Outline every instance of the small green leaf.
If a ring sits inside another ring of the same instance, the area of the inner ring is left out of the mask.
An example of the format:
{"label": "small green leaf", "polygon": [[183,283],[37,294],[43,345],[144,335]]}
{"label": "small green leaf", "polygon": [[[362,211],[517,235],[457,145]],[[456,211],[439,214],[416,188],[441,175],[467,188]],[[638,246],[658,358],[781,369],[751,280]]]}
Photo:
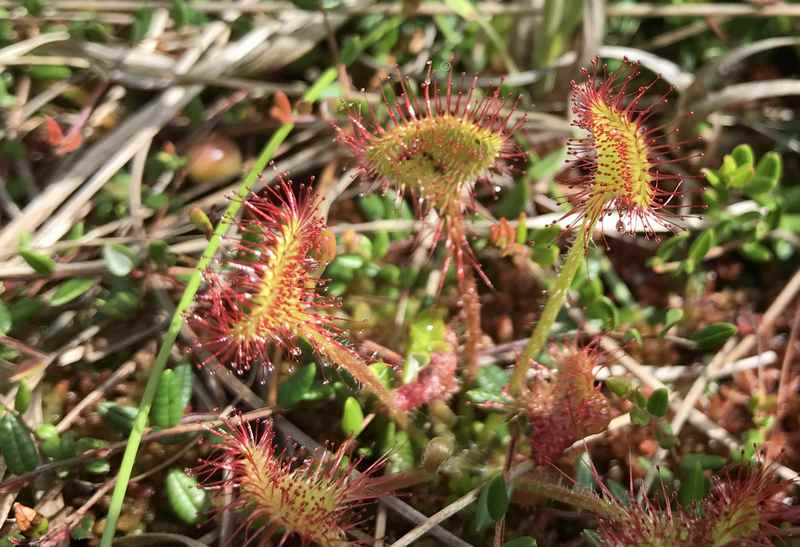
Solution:
{"label": "small green leaf", "polygon": [[652,416],[659,417],[665,417],[668,407],[669,396],[667,388],[658,388],[652,393],[647,402],[647,410]]}
{"label": "small green leaf", "polygon": [[678,308],[672,308],[667,311],[664,326],[661,332],[662,336],[671,328],[680,322],[684,318],[684,313],[682,309]]}
{"label": "small green leaf", "polygon": [[54,425],[50,424],[43,424],[36,429],[35,434],[37,438],[41,440],[40,447],[41,451],[47,458],[58,459],[68,457],[65,453],[65,448],[62,444],[62,439]]}
{"label": "small green leaf", "polygon": [[110,471],[110,465],[107,459],[103,458],[96,458],[88,461],[84,466],[84,468],[88,473],[96,475],[104,475]]}
{"label": "small green leaf", "polygon": [[388,453],[389,462],[387,469],[387,473],[400,473],[415,468],[415,463],[414,452],[408,434],[404,431],[397,431],[394,423],[389,421],[384,432],[385,436],[383,446],[386,447],[384,452]]}
{"label": "small green leaf", "polygon": [[15,398],[14,408],[20,414],[24,414],[27,410],[30,404],[32,393],[30,389],[25,381],[21,381],[18,385],[18,389]]}
{"label": "small green leaf", "polygon": [[688,253],[687,262],[684,266],[688,274],[695,270],[696,265],[700,263],[709,251],[716,243],[716,236],[713,228],[709,228],[701,233],[698,237],[691,245]]}
{"label": "small green leaf", "polygon": [[[389,250],[391,243],[391,239],[388,232],[384,230],[380,230],[373,233],[372,238],[372,254],[373,258],[378,259],[383,258]],[[383,270],[383,267],[379,272]]]}
{"label": "small green leaf", "polygon": [[504,543],[503,543],[501,547],[537,547],[537,543],[536,540],[528,536],[517,538]]}
{"label": "small green leaf", "polygon": [[769,262],[772,258],[772,253],[769,248],[762,244],[755,241],[749,241],[742,244],[741,251],[743,255],[754,262],[763,263]]}
{"label": "small green leaf", "polygon": [[676,445],[677,441],[670,423],[662,420],[657,425],[655,433],[656,440],[661,448],[670,449]]}
{"label": "small green leaf", "polygon": [[639,345],[642,345],[643,341],[642,335],[638,329],[634,328],[630,328],[625,334],[623,338],[623,342],[627,343],[632,341]]}
{"label": "small green leaf", "polygon": [[384,201],[381,196],[374,194],[367,194],[358,200],[358,206],[361,212],[368,221],[374,221],[387,218],[387,213]]}
{"label": "small green leaf", "polygon": [[751,163],[737,167],[728,177],[728,186],[737,189],[743,189],[749,184],[754,174],[754,169]]}
{"label": "small green leaf", "polygon": [[578,488],[582,488],[588,490],[594,490],[596,487],[594,464],[588,451],[584,451],[575,459],[575,486]]}
{"label": "small green leaf", "polygon": [[613,301],[609,298],[603,295],[602,295],[590,303],[587,308],[587,316],[591,319],[600,319],[608,328],[614,328],[619,322],[619,312]]}
{"label": "small green leaf", "polygon": [[192,369],[192,365],[188,362],[181,362],[172,369],[175,375],[180,381],[181,388],[180,403],[181,409],[184,409],[190,402],[192,394],[192,384],[193,380]]}
{"label": "small green leaf", "polygon": [[114,275],[120,277],[127,276],[133,269],[135,265],[135,255],[132,250],[125,246],[120,244],[112,244],[103,246],[103,257],[110,272]]}
{"label": "small green leaf", "polygon": [[298,369],[286,380],[279,386],[277,403],[280,408],[286,409],[290,408],[303,399],[304,395],[311,389],[316,375],[316,366],[313,362]]}
{"label": "small green leaf", "polygon": [[95,521],[95,516],[92,514],[87,514],[79,521],[78,525],[73,528],[70,533],[70,537],[75,540],[86,540],[94,537],[93,528]]}
{"label": "small green leaf", "polygon": [[353,397],[349,397],[345,400],[341,424],[342,431],[349,437],[355,438],[362,431],[364,423],[364,415],[358,400]]}
{"label": "small green leaf", "polygon": [[567,159],[568,153],[567,147],[563,146],[557,149],[534,162],[528,173],[531,180],[535,181],[539,181],[552,178],[562,167]]}
{"label": "small green leaf", "polygon": [[0,335],[4,335],[8,333],[11,329],[13,325],[11,312],[7,306],[0,300]]}
{"label": "small green leaf", "polygon": [[71,278],[59,284],[49,299],[50,306],[60,306],[69,302],[77,298],[92,288],[95,284],[95,280],[90,278]]}
{"label": "small green leaf", "polygon": [[651,419],[651,415],[647,411],[637,406],[630,410],[630,416],[631,422],[635,425],[641,426],[645,426],[649,424]]}
{"label": "small green leaf", "polygon": [[712,187],[718,187],[721,183],[721,178],[718,172],[715,170],[707,168],[704,168],[701,170],[706,179]]}
{"label": "small green leaf", "polygon": [[172,469],[168,474],[166,479],[165,486],[166,494],[172,509],[175,514],[179,519],[188,524],[193,524],[197,523],[200,516],[207,504],[208,498],[206,491],[198,486],[196,480],[177,469]]}
{"label": "small green leaf", "polygon": [[698,453],[687,453],[682,456],[680,465],[683,470],[688,471],[698,463],[703,470],[718,470],[722,468],[726,465],[727,461],[724,457],[712,454]]}
{"label": "small green leaf", "polygon": [[742,144],[737,146],[732,150],[731,155],[735,161],[738,166],[751,165],[754,163],[754,154],[752,148],[747,144]]}
{"label": "small green leaf", "polygon": [[27,264],[38,274],[48,276],[53,273],[56,267],[56,262],[48,256],[28,249],[20,250],[20,254]]}
{"label": "small green leaf", "polygon": [[742,191],[749,196],[756,197],[766,194],[775,188],[778,183],[778,179],[773,179],[766,177],[755,175],[743,186]]}
{"label": "small green leaf", "polygon": [[503,217],[511,219],[516,217],[525,210],[525,206],[530,200],[530,192],[529,181],[525,178],[520,178],[511,189],[505,192],[497,205],[494,213],[496,217]]}
{"label": "small green leaf", "polygon": [[119,405],[115,403],[107,402],[103,402],[98,405],[98,411],[108,427],[112,430],[126,435],[131,431],[134,420],[138,412],[137,407]]}
{"label": "small green leaf", "polygon": [[490,481],[487,487],[487,508],[489,513],[493,520],[498,520],[504,516],[508,508],[509,502],[509,493],[503,475],[499,474]]}
{"label": "small green leaf", "polygon": [[619,377],[608,377],[604,382],[610,391],[620,397],[626,397],[630,393],[632,386],[629,380],[625,378]]}
{"label": "small green leaf", "polygon": [[690,339],[697,343],[700,350],[709,351],[715,350],[722,346],[729,338],[737,333],[737,327],[730,323],[721,322],[709,325],[697,332],[691,335]]}
{"label": "small green leaf", "polygon": [[190,220],[195,227],[204,234],[207,239],[210,239],[214,231],[214,227],[209,218],[203,210],[195,206],[190,209],[189,214]]}
{"label": "small green leaf", "polygon": [[39,464],[39,459],[35,444],[29,431],[13,413],[7,412],[0,420],[0,447],[6,464],[10,472],[17,475],[32,471]]}
{"label": "small green leaf", "polygon": [[488,482],[481,490],[477,503],[474,521],[474,529],[479,532],[484,530],[492,524],[494,520],[491,515],[488,508],[489,488]]}
{"label": "small green leaf", "polygon": [[699,501],[704,497],[706,490],[706,480],[701,465],[696,461],[684,474],[681,483],[678,494],[678,500],[682,506],[687,507]]}
{"label": "small green leaf", "polygon": [[776,152],[772,151],[765,154],[759,161],[756,167],[756,176],[765,178],[772,181],[777,184],[782,175],[782,157]]}
{"label": "small green leaf", "polygon": [[723,158],[723,162],[720,167],[719,172],[723,178],[728,179],[737,169],[738,165],[735,159],[730,155],[725,155]]}
{"label": "small green leaf", "polygon": [[165,428],[177,425],[183,416],[183,412],[191,396],[191,387],[192,377],[190,364],[177,365],[174,369],[167,369],[162,373],[152,405],[151,416],[156,426]]}

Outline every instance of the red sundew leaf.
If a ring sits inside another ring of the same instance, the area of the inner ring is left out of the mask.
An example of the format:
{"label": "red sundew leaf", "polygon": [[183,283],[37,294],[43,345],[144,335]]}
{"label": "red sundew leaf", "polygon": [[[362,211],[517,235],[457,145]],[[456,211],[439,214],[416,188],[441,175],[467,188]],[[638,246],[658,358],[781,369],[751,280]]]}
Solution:
{"label": "red sundew leaf", "polygon": [[549,382],[538,380],[526,394],[520,403],[535,431],[531,441],[534,461],[540,465],[547,464],[557,458],[576,441],[589,435],[599,433],[607,427],[611,417],[610,405],[602,392],[595,387],[593,370],[599,360],[592,348],[565,347],[553,356],[560,366],[556,377]]}
{"label": "red sundew leaf", "polygon": [[288,124],[289,123],[293,123],[295,120],[290,101],[284,92],[279,90],[275,93],[274,100],[274,105],[270,110],[270,115],[274,118],[282,123]]}
{"label": "red sundew leaf", "polygon": [[72,152],[79,148],[82,143],[82,138],[79,130],[74,129],[69,131],[65,136],[57,121],[48,115],[45,119],[45,140],[53,148],[56,155],[62,156]]}
{"label": "red sundew leaf", "polygon": [[164,143],[163,147],[163,151],[171,155],[175,155],[177,152],[175,145],[170,141],[168,141]]}
{"label": "red sundew leaf", "polygon": [[80,132],[71,130],[64,138],[59,146],[56,148],[55,153],[60,156],[63,156],[76,150],[82,145],[82,138]]}
{"label": "red sundew leaf", "polygon": [[44,129],[45,133],[45,139],[47,143],[54,147],[60,146],[64,138],[64,135],[59,125],[56,120],[49,116],[46,116]]}
{"label": "red sundew leaf", "polygon": [[433,353],[429,364],[421,370],[418,376],[415,380],[396,389],[394,393],[395,402],[400,410],[409,411],[435,400],[447,400],[458,391],[459,384],[456,378],[457,360],[455,353]]}

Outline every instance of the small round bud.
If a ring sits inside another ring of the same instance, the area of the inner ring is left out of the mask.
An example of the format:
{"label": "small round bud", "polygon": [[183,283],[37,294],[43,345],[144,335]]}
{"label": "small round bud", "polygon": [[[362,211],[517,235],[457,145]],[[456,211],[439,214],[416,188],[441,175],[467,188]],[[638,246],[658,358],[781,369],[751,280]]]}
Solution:
{"label": "small round bud", "polygon": [[426,446],[423,457],[423,466],[426,471],[430,473],[435,473],[442,464],[452,455],[454,447],[454,441],[452,436],[437,436],[430,440]]}
{"label": "small round bud", "polygon": [[224,182],[237,176],[241,173],[242,163],[242,157],[238,145],[230,139],[220,134],[212,134],[193,145],[187,153],[188,159],[187,171],[190,178],[200,184]]}

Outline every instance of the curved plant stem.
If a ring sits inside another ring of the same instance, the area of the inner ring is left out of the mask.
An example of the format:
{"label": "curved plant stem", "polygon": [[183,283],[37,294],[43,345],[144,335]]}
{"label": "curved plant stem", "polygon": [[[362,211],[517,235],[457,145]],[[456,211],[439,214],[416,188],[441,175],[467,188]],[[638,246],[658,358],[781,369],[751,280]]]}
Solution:
{"label": "curved plant stem", "polygon": [[[107,516],[106,523],[101,542],[101,547],[111,547],[127,489],[140,443],[148,422],[148,418],[159,380],[183,324],[183,317],[200,286],[203,271],[207,268],[219,247],[222,239],[238,213],[242,203],[277,150],[294,128],[294,123],[285,123],[274,133],[250,170],[242,181],[236,195],[230,202],[220,222],[217,226],[190,279],[176,308],[149,376],[119,469]],[[301,99],[307,102],[314,102],[319,99],[323,91],[336,81],[338,74],[336,68],[328,68],[306,92]],[[357,49],[361,51],[398,26],[403,21],[399,16],[388,20],[374,30],[358,44]]]}
{"label": "curved plant stem", "polygon": [[465,352],[467,364],[466,376],[468,383],[474,382],[478,372],[478,345],[482,335],[481,320],[481,305],[477,290],[474,272],[474,267],[471,262],[465,259],[463,246],[466,240],[464,222],[461,213],[447,216],[447,227],[450,243],[456,256],[458,290],[461,300],[461,306],[465,314],[466,332]]}
{"label": "curved plant stem", "polygon": [[586,249],[585,245],[587,232],[591,232],[592,226],[584,224],[577,231],[577,235],[556,279],[550,291],[541,315],[531,336],[523,351],[517,359],[510,383],[510,390],[513,395],[520,393],[524,384],[525,376],[533,359],[541,352],[547,340],[556,318],[564,303],[573,280],[585,256]]}

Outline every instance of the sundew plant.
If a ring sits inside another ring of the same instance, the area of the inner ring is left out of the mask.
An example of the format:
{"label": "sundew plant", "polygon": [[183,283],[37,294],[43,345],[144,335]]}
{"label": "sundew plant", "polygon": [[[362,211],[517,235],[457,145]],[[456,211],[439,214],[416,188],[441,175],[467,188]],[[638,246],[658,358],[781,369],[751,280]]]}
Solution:
{"label": "sundew plant", "polygon": [[0,378],[0,545],[202,545],[284,547],[723,547],[795,545],[800,527],[800,202],[797,133],[800,56],[796,5],[777,2],[736,4],[525,1],[295,0],[288,2],[25,2],[0,5],[0,107]]}

